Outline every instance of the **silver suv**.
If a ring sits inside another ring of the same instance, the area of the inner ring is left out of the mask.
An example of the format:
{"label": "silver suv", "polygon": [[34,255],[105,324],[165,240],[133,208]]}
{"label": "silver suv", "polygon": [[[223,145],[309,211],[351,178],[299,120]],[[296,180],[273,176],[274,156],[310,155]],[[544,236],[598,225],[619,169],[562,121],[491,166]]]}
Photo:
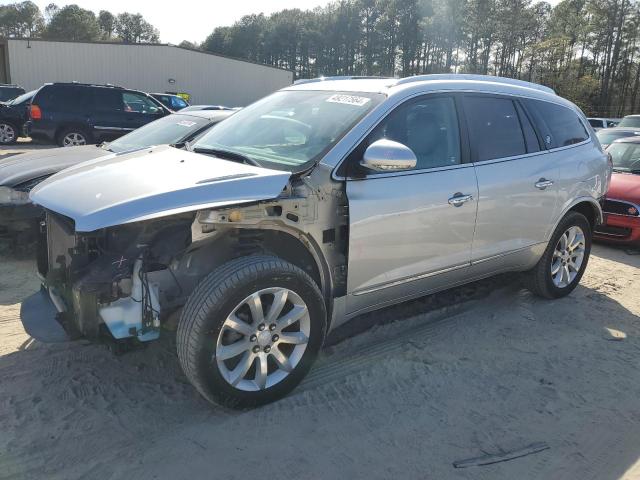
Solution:
{"label": "silver suv", "polygon": [[177,352],[185,374],[204,397],[214,402],[243,408],[272,401],[292,390],[308,372],[329,330],[360,314],[506,271],[524,271],[531,290],[547,299],[565,296],[576,287],[588,263],[593,226],[603,221],[599,200],[606,192],[611,172],[606,157],[580,109],[545,87],[514,80],[470,75],[432,75],[401,79],[323,79],[301,82],[258,101],[209,131],[186,151],[163,145],[74,166],[39,184],[30,197],[47,210],[38,262],[44,288],[23,303],[22,317],[27,331],[48,341],[84,337],[128,344],[157,340],[165,320],[178,313]]}

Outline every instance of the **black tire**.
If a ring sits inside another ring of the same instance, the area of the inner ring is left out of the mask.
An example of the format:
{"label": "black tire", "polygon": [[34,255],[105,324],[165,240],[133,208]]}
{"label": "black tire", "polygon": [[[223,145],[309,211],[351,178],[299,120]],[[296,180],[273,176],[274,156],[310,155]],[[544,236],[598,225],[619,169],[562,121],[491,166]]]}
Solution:
{"label": "black tire", "polygon": [[[275,401],[286,395],[300,383],[314,362],[323,344],[326,332],[326,307],[321,293],[315,282],[301,269],[276,257],[268,256],[251,256],[232,260],[218,268],[204,279],[190,296],[182,312],[177,331],[177,352],[180,363],[188,379],[208,401],[232,408],[249,408]],[[223,377],[216,360],[216,343],[225,320],[237,305],[254,292],[271,287],[284,287],[296,293],[307,304],[310,320],[310,332],[306,349],[299,362],[286,378],[266,389],[255,391],[246,391],[235,388]]]}
{"label": "black tire", "polygon": [[56,140],[57,144],[61,147],[70,146],[72,145],[66,145],[64,140],[66,136],[73,135],[78,135],[82,136],[85,140],[84,145],[89,145],[93,143],[92,137],[86,129],[79,127],[64,127],[58,134]]}
{"label": "black tire", "polygon": [[[9,122],[3,121],[0,124],[0,145],[11,145],[16,143],[18,138],[20,135],[19,129],[13,124]],[[7,136],[9,132],[12,132],[12,136],[8,139]]]}
{"label": "black tire", "polygon": [[[576,288],[580,281],[588,264],[592,242],[592,230],[591,225],[587,219],[583,214],[572,211],[567,214],[561,221],[554,232],[543,255],[534,268],[526,273],[525,278],[527,288],[537,295],[549,299],[555,299],[563,297],[569,294]],[[561,287],[556,286],[553,280],[551,272],[551,264],[556,246],[561,236],[572,226],[578,226],[583,231],[585,239],[584,252],[582,263],[575,277],[567,286]]]}

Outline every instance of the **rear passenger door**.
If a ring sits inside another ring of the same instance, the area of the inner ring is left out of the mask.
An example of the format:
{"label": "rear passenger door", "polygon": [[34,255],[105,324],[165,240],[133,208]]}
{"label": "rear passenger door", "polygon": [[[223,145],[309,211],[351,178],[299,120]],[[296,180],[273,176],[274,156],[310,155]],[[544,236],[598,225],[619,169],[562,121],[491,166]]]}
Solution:
{"label": "rear passenger door", "polygon": [[504,254],[527,250],[534,245],[544,242],[551,228],[558,202],[558,192],[557,188],[558,170],[557,160],[546,153],[543,140],[534,129],[532,119],[515,97],[484,94],[469,94],[462,97],[470,140],[471,154],[478,181],[479,196],[476,226],[472,249],[472,262],[482,262]]}

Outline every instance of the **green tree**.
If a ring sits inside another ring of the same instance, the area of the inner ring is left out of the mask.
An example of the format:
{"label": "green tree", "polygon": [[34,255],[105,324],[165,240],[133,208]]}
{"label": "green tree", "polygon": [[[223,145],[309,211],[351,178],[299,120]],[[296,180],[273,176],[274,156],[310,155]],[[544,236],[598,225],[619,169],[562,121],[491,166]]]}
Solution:
{"label": "green tree", "polygon": [[46,28],[44,35],[45,38],[62,40],[85,41],[94,41],[100,39],[100,29],[95,15],[92,11],[83,9],[74,4],[63,7],[54,14]]}
{"label": "green tree", "polygon": [[126,43],[142,43],[147,42],[151,43],[159,41],[159,32],[155,27],[145,20],[141,14],[120,13],[116,18],[115,27],[115,31],[120,39]]}
{"label": "green tree", "polygon": [[115,16],[110,12],[105,10],[101,10],[98,15],[98,22],[101,33],[102,38],[105,40],[110,40],[115,32],[116,20]]}

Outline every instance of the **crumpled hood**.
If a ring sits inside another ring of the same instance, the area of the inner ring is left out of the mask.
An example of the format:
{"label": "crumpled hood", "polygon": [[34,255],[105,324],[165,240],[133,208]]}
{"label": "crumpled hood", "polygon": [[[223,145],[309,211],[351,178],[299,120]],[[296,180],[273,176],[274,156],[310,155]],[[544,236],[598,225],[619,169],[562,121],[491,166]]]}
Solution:
{"label": "crumpled hood", "polygon": [[287,184],[291,173],[257,167],[177,149],[163,145],[101,160],[95,160],[64,170],[41,183],[32,191],[30,197],[33,202],[55,212],[73,218],[77,231],[87,232],[116,225],[155,218],[207,208],[252,202],[276,198]]}
{"label": "crumpled hood", "polygon": [[0,159],[0,186],[14,187],[24,182],[53,174],[84,161],[100,158],[113,154],[105,149],[90,145],[67,148],[60,148],[37,150],[30,152],[14,155],[4,159]]}
{"label": "crumpled hood", "polygon": [[629,201],[638,205],[640,205],[640,175],[636,174],[622,173],[613,173],[607,194],[607,198]]}

